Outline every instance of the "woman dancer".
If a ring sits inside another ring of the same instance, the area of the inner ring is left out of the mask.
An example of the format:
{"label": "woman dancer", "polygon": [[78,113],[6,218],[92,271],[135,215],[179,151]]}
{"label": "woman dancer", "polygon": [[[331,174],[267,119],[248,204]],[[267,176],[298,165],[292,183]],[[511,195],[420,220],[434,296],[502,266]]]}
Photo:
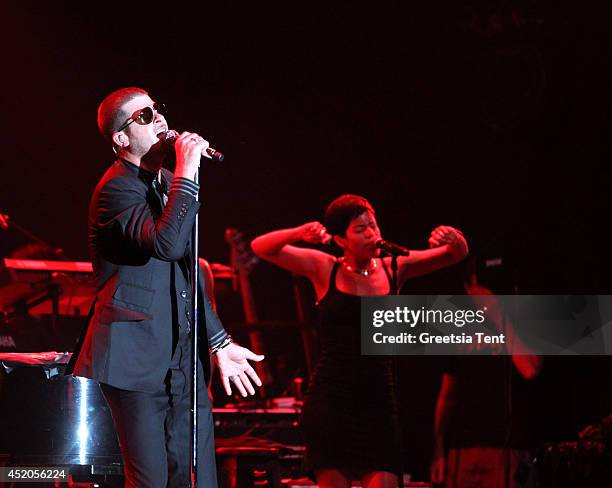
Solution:
{"label": "woman dancer", "polygon": [[[349,488],[354,477],[360,478],[364,488],[398,487],[397,473],[401,472],[400,432],[391,358],[387,356],[360,356],[360,297],[385,295],[397,293],[392,282],[389,257],[381,257],[376,244],[381,236],[373,207],[364,197],[344,194],[329,205],[325,214],[325,226],[318,222],[310,222],[298,227],[274,231],[258,237],[252,243],[253,251],[262,258],[281,267],[310,279],[316,292],[320,314],[320,331],[321,351],[304,402],[301,423],[306,449],[306,463],[315,474],[320,488]],[[461,233],[452,227],[439,226],[430,234],[428,250],[416,251],[398,258],[398,288],[410,277],[426,274],[462,260],[469,250]],[[318,244],[326,244],[333,240],[344,253],[340,258],[324,252],[292,245],[301,241]]]}

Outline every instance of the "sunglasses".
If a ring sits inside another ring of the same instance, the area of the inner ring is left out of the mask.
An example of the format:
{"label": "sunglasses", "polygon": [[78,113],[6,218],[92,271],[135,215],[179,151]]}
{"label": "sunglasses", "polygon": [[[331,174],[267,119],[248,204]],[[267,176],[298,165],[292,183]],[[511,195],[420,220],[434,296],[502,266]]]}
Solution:
{"label": "sunglasses", "polygon": [[130,117],[116,132],[120,132],[126,128],[131,124],[135,122],[140,125],[148,125],[153,121],[155,112],[165,116],[167,112],[164,104],[155,102],[152,106],[148,106],[133,113]]}

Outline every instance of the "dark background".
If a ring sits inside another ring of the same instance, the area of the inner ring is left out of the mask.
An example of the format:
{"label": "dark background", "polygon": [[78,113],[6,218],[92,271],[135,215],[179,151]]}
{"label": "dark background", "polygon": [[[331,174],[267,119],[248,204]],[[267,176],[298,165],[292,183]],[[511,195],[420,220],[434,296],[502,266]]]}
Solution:
{"label": "dark background", "polygon": [[[2,16],[3,74],[2,78],[3,164],[5,179],[0,196],[0,210],[75,259],[86,259],[86,213],[91,190],[114,156],[96,130],[95,111],[103,96],[120,86],[143,86],[169,106],[171,127],[199,131],[228,156],[225,164],[207,167],[204,176],[203,253],[215,262],[228,260],[222,230],[232,224],[251,235],[320,218],[328,201],[345,192],[362,194],[373,201],[386,237],[416,248],[424,247],[430,229],[442,223],[463,229],[473,250],[504,249],[520,269],[520,289],[548,291],[552,281],[558,288],[608,290],[607,200],[610,121],[611,37],[606,10],[571,2],[469,2],[461,8],[450,2],[413,2],[410,8],[296,5],[281,7],[168,5],[163,8],[122,3],[84,6],[4,1]],[[14,237],[4,232],[3,242]]]}
{"label": "dark background", "polygon": [[[110,91],[125,86],[141,86],[168,105],[170,127],[198,131],[227,155],[223,165],[206,164],[203,176],[202,252],[210,261],[228,262],[228,250],[222,234],[228,225],[243,229],[248,236],[321,218],[326,204],[346,192],[365,195],[375,205],[385,237],[417,249],[425,247],[430,230],[441,223],[463,229],[473,250],[480,258],[503,257],[496,285],[520,293],[610,293],[609,197],[612,83],[610,12],[595,2],[506,1],[412,2],[401,8],[291,2],[279,6],[170,3],[162,7],[121,2],[74,6],[49,2],[3,2],[0,35],[2,50],[2,185],[0,211],[76,260],[87,260],[86,217],[90,193],[114,156],[96,129],[96,106]],[[295,316],[287,274],[261,265],[254,273],[260,317],[284,320]],[[563,373],[581,378],[585,368],[595,389],[609,371],[587,368],[585,358]],[[11,231],[1,231],[0,254],[4,255],[28,241]],[[585,412],[565,423],[573,427],[592,414],[593,400],[580,396]],[[563,377],[564,396],[576,398],[567,375]],[[414,396],[437,387],[413,388]]]}

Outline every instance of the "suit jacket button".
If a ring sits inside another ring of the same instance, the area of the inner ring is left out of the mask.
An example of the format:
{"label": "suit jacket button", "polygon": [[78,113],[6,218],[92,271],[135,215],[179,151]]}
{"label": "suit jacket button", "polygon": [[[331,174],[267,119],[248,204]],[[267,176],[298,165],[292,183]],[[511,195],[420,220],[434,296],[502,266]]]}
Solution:
{"label": "suit jacket button", "polygon": [[180,294],[182,298],[186,299],[188,295],[186,290],[182,290]]}

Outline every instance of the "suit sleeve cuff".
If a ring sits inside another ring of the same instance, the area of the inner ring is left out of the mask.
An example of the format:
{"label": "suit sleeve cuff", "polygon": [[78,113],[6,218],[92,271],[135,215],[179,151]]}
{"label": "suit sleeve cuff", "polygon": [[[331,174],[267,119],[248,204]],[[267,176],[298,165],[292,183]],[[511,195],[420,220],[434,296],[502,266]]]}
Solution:
{"label": "suit sleeve cuff", "polygon": [[209,340],[209,345],[210,349],[214,349],[224,342],[227,338],[228,336],[227,331],[223,330],[210,337]]}
{"label": "suit sleeve cuff", "polygon": [[220,342],[216,342],[215,345],[210,347],[208,352],[212,355],[216,354],[221,350],[227,347],[233,343],[233,340],[231,336],[226,334],[224,340]]}
{"label": "suit sleeve cuff", "polygon": [[178,177],[173,179],[171,187],[171,190],[173,190],[181,192],[191,196],[196,197],[199,191],[199,185],[192,181],[187,178]]}

